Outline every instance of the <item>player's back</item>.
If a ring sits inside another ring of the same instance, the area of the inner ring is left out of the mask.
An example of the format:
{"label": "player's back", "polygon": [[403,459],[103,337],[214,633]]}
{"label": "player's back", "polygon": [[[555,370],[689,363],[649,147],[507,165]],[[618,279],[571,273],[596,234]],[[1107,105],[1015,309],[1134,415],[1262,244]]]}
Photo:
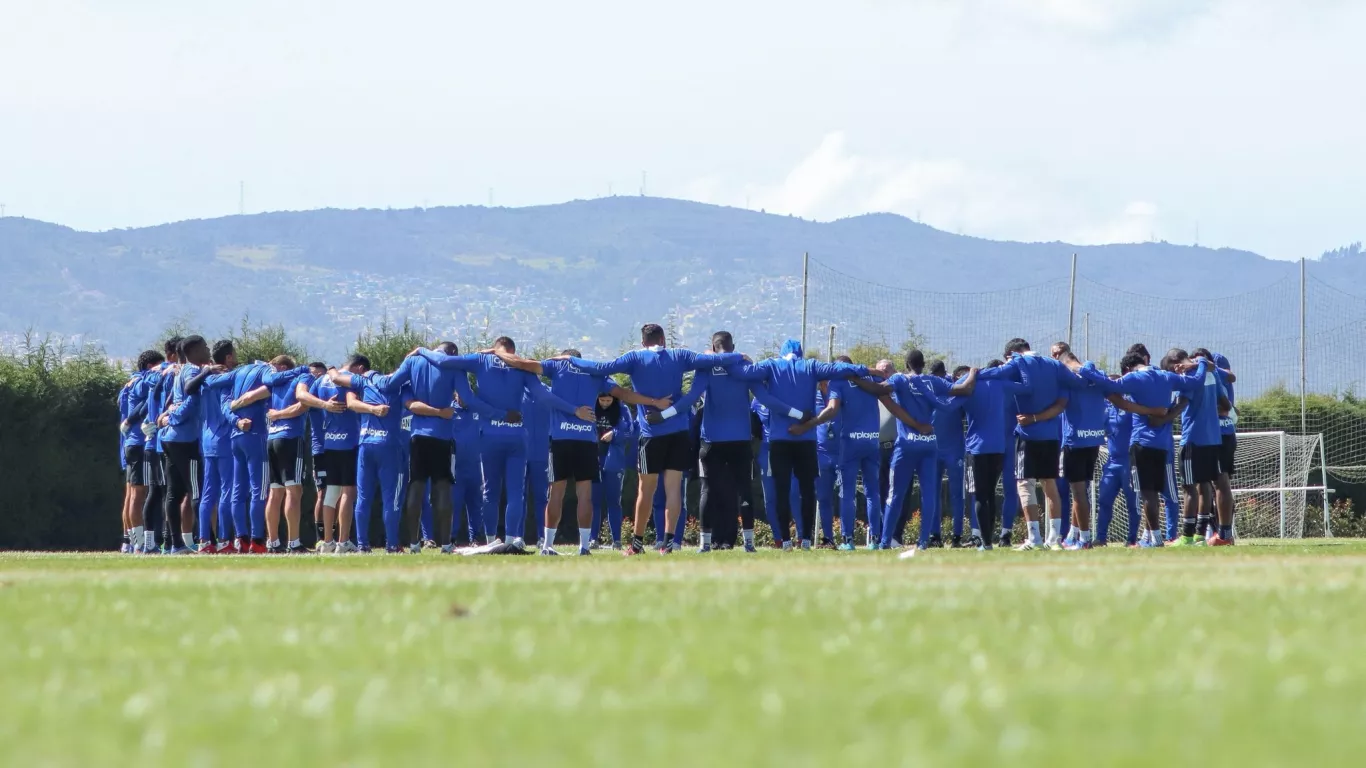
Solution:
{"label": "player's back", "polygon": [[707,442],[727,442],[748,440],[750,433],[750,383],[736,376],[725,366],[714,366],[694,380],[693,386],[698,386],[698,380],[705,379],[705,404],[701,432],[702,439]]}
{"label": "player's back", "polygon": [[[417,355],[413,355],[405,359],[399,370],[407,375],[412,399],[434,408],[440,409],[453,402],[456,378],[467,376],[464,371],[444,370]],[[413,414],[410,426],[412,435],[450,441],[452,435],[452,421],[438,417]]]}
{"label": "player's back", "polygon": [[984,380],[978,379],[973,394],[966,399],[963,410],[967,420],[967,434],[965,445],[968,452],[976,455],[983,454],[1004,453],[1006,436],[1012,431],[1014,424],[1013,407],[1014,397],[1009,393],[1008,382],[997,380]]}

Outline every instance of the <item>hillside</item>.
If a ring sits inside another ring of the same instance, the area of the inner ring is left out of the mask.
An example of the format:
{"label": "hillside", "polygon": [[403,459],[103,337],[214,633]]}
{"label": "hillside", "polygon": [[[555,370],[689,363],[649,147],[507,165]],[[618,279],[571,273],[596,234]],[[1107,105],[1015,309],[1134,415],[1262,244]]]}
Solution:
{"label": "hillside", "polygon": [[[339,356],[366,322],[413,317],[439,335],[468,340],[487,330],[559,345],[572,342],[595,354],[616,351],[644,320],[662,321],[674,309],[684,341],[699,347],[713,328],[730,327],[750,349],[799,332],[801,253],[806,252],[841,271],[873,282],[947,292],[974,292],[1029,285],[1067,277],[1070,253],[1079,253],[1080,273],[1092,280],[1140,293],[1176,297],[1241,294],[1295,275],[1298,266],[1247,252],[1156,243],[1084,247],[1055,243],[996,242],[946,233],[892,214],[873,214],[827,223],[668,199],[615,197],[530,208],[453,207],[428,209],[283,212],[180,222],[147,228],[91,233],[22,218],[0,218],[0,333],[32,328],[64,334],[83,334],[117,355],[131,355],[151,341],[170,318],[187,316],[209,334],[226,329],[245,312],[255,320],[286,323],[318,355]],[[1366,273],[1360,258],[1338,258],[1312,264],[1315,275],[1331,284],[1352,284]]]}

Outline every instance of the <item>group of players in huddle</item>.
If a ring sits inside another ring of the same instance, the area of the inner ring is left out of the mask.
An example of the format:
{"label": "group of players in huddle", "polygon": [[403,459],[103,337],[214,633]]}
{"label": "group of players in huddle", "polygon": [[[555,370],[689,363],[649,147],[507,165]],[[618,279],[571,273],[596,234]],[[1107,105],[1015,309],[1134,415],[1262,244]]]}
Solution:
{"label": "group of players in huddle", "polygon": [[[1129,546],[1232,544],[1232,459],[1236,447],[1233,375],[1226,360],[1205,350],[1172,350],[1154,367],[1144,346],[1133,346],[1112,376],[1077,358],[1061,341],[1040,356],[1021,338],[1008,342],[1003,360],[947,372],[912,349],[900,373],[886,360],[872,367],[806,358],[799,342],[788,340],[777,357],[755,362],[735,352],[731,333],[716,332],[709,355],[666,346],[663,328],[648,323],[640,347],[609,362],[590,362],[571,349],[550,360],[526,360],[506,336],[487,350],[461,355],[453,342],[413,351],[395,370],[381,374],[360,354],[338,369],[281,356],[266,362],[238,362],[233,343],[190,336],[143,353],[120,395],[125,551],[218,554],[308,552],[300,535],[302,490],[308,468],[318,492],[314,515],[319,552],[368,552],[372,509],[381,507],[385,550],[396,553],[468,542],[474,551],[558,553],[554,544],[569,486],[574,486],[580,555],[596,549],[605,511],[614,548],[640,555],[651,516],[662,554],[680,549],[683,477],[694,472],[700,482],[701,551],[755,546],[752,474],[757,462],[776,547],[853,549],[858,490],[864,492],[870,549],[899,548],[913,482],[920,482],[920,548],[943,547],[940,487],[946,475],[953,547],[1010,546],[1015,513],[1025,510],[1029,534],[1019,549],[1083,549],[1105,545],[1116,497],[1127,499]],[[622,479],[633,455],[639,479],[630,540],[622,543]],[[1093,532],[1090,493],[1103,445],[1109,456],[1099,478],[1099,515]],[[1181,504],[1177,503],[1172,422],[1179,418]],[[544,510],[544,529],[525,531],[527,494],[535,510]],[[896,420],[896,437],[888,453],[880,430],[884,412]],[[1141,498],[1147,527],[1140,541],[1135,491]],[[763,434],[755,457],[752,440],[755,421]],[[630,388],[615,383],[616,373],[630,376]],[[998,511],[997,483],[1006,490]],[[1164,497],[1168,520],[1158,520]]]}

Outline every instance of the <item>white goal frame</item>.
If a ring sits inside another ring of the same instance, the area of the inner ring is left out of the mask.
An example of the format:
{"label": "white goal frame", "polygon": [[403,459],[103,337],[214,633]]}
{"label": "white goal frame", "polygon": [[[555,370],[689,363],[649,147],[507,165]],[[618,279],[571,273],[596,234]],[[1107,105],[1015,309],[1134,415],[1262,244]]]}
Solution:
{"label": "white goal frame", "polygon": [[[1329,496],[1334,490],[1326,486],[1328,476],[1325,449],[1322,434],[1305,435],[1314,439],[1319,456],[1321,475],[1324,485],[1286,487],[1287,432],[1282,431],[1251,431],[1236,433],[1240,440],[1246,437],[1276,437],[1279,445],[1279,487],[1247,488],[1232,488],[1233,495],[1276,492],[1279,498],[1280,520],[1280,538],[1287,538],[1287,516],[1288,494],[1315,491],[1321,492],[1324,535],[1331,538],[1330,511]],[[1310,456],[1315,451],[1311,447]]]}

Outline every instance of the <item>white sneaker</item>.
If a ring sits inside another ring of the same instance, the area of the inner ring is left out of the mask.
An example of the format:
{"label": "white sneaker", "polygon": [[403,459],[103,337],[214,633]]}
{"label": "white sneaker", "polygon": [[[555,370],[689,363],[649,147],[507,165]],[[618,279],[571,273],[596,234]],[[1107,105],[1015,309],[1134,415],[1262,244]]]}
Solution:
{"label": "white sneaker", "polygon": [[539,550],[539,554],[543,556],[558,556],[561,554],[552,547],[545,547]]}
{"label": "white sneaker", "polygon": [[410,545],[409,550],[408,550],[410,554],[421,554],[422,550],[422,543],[417,543]]}
{"label": "white sneaker", "polygon": [[338,543],[335,550],[335,554],[342,555],[349,554],[353,554],[358,551],[356,545],[352,542],[348,540],[348,541]]}
{"label": "white sneaker", "polygon": [[453,554],[454,550],[453,545],[448,544],[441,547],[441,553],[445,555]]}
{"label": "white sneaker", "polygon": [[517,537],[509,541],[508,544],[511,548],[521,551],[525,551],[525,540],[521,537]]}
{"label": "white sneaker", "polygon": [[893,538],[891,541],[891,548],[896,549],[900,549],[903,547],[903,543],[898,539]]}
{"label": "white sneaker", "polygon": [[332,554],[336,552],[337,546],[335,542],[319,542],[318,547],[318,551],[322,554]]}

